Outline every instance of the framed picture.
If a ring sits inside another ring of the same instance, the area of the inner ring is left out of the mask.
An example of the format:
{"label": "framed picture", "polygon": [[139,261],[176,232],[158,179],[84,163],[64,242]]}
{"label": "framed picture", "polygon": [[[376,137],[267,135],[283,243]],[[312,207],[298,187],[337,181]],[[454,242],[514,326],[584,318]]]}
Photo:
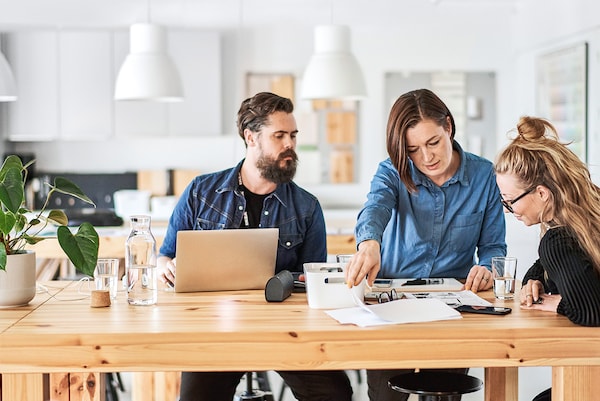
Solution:
{"label": "framed picture", "polygon": [[536,65],[536,107],[538,116],[548,119],[556,128],[561,139],[570,144],[569,146],[585,163],[587,159],[587,109],[588,105],[587,84],[587,71],[588,46],[585,42],[539,56]]}

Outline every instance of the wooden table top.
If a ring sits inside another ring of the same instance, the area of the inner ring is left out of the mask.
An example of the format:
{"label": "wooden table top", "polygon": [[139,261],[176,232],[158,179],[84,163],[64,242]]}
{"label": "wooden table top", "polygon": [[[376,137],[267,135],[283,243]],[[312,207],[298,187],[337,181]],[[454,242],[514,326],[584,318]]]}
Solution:
{"label": "wooden table top", "polygon": [[[155,306],[129,306],[122,292],[112,306],[105,308],[91,308],[85,287],[76,282],[47,282],[47,286],[53,297],[39,293],[29,307],[0,310],[0,372],[100,371],[258,370],[447,367],[498,367],[584,365],[600,365],[600,329],[576,326],[562,316],[545,312],[520,310],[516,301],[494,302],[514,308],[507,316],[463,314],[463,319],[365,328],[339,324],[322,310],[308,308],[305,294],[294,294],[282,303],[266,303],[263,291],[249,291],[177,294],[161,291]],[[487,291],[482,297],[489,299],[494,295]]]}

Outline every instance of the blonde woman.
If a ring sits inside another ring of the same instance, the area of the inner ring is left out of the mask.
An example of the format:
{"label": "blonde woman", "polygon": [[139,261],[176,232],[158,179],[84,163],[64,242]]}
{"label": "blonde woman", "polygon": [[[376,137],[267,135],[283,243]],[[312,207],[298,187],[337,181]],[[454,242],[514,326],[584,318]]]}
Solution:
{"label": "blonde woman", "polygon": [[[498,156],[495,169],[505,211],[512,213],[527,226],[541,224],[542,237],[539,246],[539,258],[524,276],[520,297],[522,308],[543,310],[564,315],[576,324],[587,326],[600,326],[600,188],[593,183],[586,165],[566,146],[559,141],[557,131],[549,121],[533,117],[521,117],[517,127],[518,135]],[[551,389],[538,394],[534,401],[551,400]]]}
{"label": "blonde woman", "polygon": [[541,224],[542,236],[539,247],[539,259],[525,275],[521,292],[521,302],[524,307],[555,312],[566,316],[574,323],[587,326],[600,326],[600,189],[592,181],[586,165],[566,146],[560,142],[555,128],[547,120],[531,117],[521,117],[518,126],[518,135],[498,156],[495,168],[504,208],[527,226]]}

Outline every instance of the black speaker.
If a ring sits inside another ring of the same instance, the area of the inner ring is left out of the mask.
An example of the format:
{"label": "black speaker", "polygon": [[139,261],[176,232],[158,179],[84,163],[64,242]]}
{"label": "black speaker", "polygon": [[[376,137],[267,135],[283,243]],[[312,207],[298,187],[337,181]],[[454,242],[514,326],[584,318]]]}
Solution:
{"label": "black speaker", "polygon": [[265,297],[268,302],[281,302],[290,296],[293,290],[294,286],[294,279],[292,273],[287,270],[283,270],[268,280],[265,287]]}

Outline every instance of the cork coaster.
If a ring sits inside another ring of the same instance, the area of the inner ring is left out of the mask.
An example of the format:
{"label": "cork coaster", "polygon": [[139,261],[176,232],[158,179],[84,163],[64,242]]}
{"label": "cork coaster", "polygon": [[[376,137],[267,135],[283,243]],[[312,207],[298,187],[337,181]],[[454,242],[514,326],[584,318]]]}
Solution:
{"label": "cork coaster", "polygon": [[92,290],[91,293],[91,307],[95,308],[102,307],[107,307],[111,305],[110,295],[109,290]]}

